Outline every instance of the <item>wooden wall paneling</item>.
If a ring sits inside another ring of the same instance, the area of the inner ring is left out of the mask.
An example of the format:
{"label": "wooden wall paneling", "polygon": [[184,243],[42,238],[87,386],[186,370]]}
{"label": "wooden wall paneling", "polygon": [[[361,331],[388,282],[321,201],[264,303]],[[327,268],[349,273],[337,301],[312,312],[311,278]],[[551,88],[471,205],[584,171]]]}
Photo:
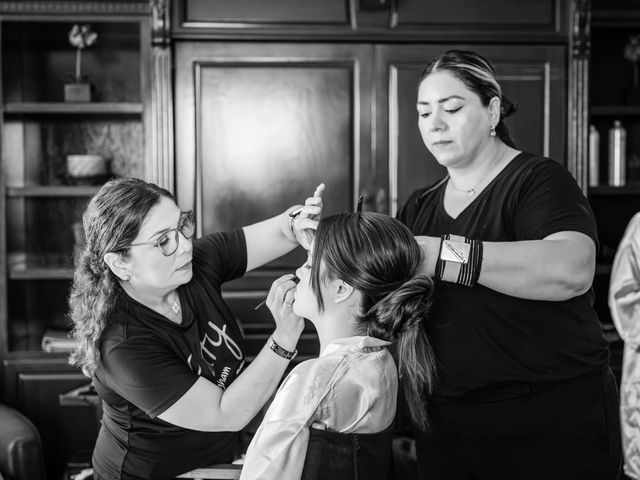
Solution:
{"label": "wooden wall paneling", "polygon": [[176,51],[176,127],[178,198],[183,208],[195,207],[201,233],[237,227],[262,219],[306,198],[321,181],[327,182],[326,213],[342,211],[353,206],[361,188],[365,188],[370,176],[370,76],[369,48],[356,45],[231,44],[177,43]]}
{"label": "wooden wall paneling", "polygon": [[496,66],[498,80],[507,96],[519,105],[519,111],[506,121],[516,142],[517,147],[524,150],[549,156],[561,163],[565,162],[566,147],[565,143],[566,119],[565,107],[566,91],[564,68],[565,47],[559,46],[499,46],[442,44],[437,46],[430,45],[378,46],[376,61],[377,95],[376,121],[378,134],[376,144],[377,164],[388,164],[389,211],[393,214],[413,190],[436,181],[446,173],[424,146],[417,127],[416,99],[418,78],[422,68],[432,58],[451,48],[465,48],[478,51]]}
{"label": "wooden wall paneling", "polygon": [[186,38],[302,38],[338,41],[357,38],[366,41],[396,40],[413,41],[487,41],[494,42],[505,40],[527,43],[538,42],[566,42],[567,28],[567,17],[571,0],[501,0],[401,0],[368,1],[362,0],[281,0],[277,2],[262,2],[258,0],[238,0],[231,2],[216,0],[173,0],[173,29],[175,37]]}
{"label": "wooden wall paneling", "polygon": [[349,31],[355,28],[354,8],[355,0],[279,0],[275,2],[265,2],[261,0],[236,0],[232,2],[221,0],[173,0],[174,22],[172,29],[177,34],[196,31],[205,32],[237,32],[245,30],[253,30],[278,34],[290,31],[306,32],[327,30]]}
{"label": "wooden wall paneling", "polygon": [[461,39],[490,32],[494,39],[496,34],[510,34],[517,33],[523,40],[529,42],[540,36],[566,35],[566,19],[568,0],[484,0],[480,2],[473,0],[392,0],[391,28],[402,30],[425,30],[448,37],[455,36]]}

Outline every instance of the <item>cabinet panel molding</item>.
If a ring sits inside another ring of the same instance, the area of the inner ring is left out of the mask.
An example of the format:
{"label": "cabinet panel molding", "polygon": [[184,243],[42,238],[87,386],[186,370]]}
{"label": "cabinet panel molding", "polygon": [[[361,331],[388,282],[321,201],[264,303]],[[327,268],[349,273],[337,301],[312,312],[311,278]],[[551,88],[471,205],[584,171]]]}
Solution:
{"label": "cabinet panel molding", "polygon": [[172,5],[172,34],[174,38],[215,38],[219,39],[248,38],[312,39],[334,41],[372,40],[387,41],[487,41],[494,42],[505,40],[528,43],[537,42],[567,42],[568,24],[569,0],[488,0],[480,2],[476,0],[387,0],[370,5],[359,0],[279,0],[268,2],[257,0],[237,0],[233,2],[218,0],[173,0]]}
{"label": "cabinet panel molding", "polygon": [[430,29],[458,31],[462,34],[461,39],[470,31],[515,32],[522,34],[561,34],[567,31],[564,25],[566,0],[503,0],[485,0],[481,2],[465,0],[432,1],[416,0],[393,1],[392,23],[390,27],[398,29]]}
{"label": "cabinet panel molding", "polygon": [[[367,188],[360,179],[370,177],[370,107],[363,102],[370,98],[370,63],[363,60],[371,49],[358,46],[298,45],[287,44],[265,45],[186,43],[177,45],[176,62],[176,142],[179,159],[177,166],[177,194],[182,208],[195,208],[201,233],[237,227],[272,216],[290,205],[302,202],[321,181],[327,182],[326,213],[337,212],[352,208],[361,190]],[[298,266],[286,260],[286,266]]]}
{"label": "cabinet panel molding", "polygon": [[179,8],[183,26],[192,27],[208,26],[221,28],[258,27],[270,27],[279,28],[289,25],[350,25],[350,15],[351,9],[349,0],[282,0],[267,2],[260,0],[235,0],[231,2],[223,0],[176,0],[176,7]]}

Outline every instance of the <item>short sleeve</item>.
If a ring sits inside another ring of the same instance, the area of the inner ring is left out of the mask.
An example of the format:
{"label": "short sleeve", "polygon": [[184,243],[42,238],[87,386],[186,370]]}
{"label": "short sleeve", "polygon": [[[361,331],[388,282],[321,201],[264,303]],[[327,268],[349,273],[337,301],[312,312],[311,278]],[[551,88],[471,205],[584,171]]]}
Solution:
{"label": "short sleeve", "polygon": [[142,410],[153,418],[162,413],[179,399],[191,388],[198,378],[197,374],[189,369],[188,365],[182,361],[166,346],[152,335],[146,338],[138,337],[128,340],[121,341],[112,346],[103,349],[101,374],[103,382],[119,395]]}
{"label": "short sleeve", "polygon": [[587,199],[572,176],[565,167],[550,159],[546,159],[535,164],[525,173],[514,211],[516,216],[513,220],[515,240],[540,240],[552,234],[563,231],[574,231],[582,233],[590,237],[597,244],[597,232],[594,216]]}
{"label": "short sleeve", "polygon": [[247,253],[246,240],[242,229],[232,231],[209,234],[194,241],[193,262],[200,272],[216,285],[218,286],[225,282],[238,278],[245,274],[247,263]]}

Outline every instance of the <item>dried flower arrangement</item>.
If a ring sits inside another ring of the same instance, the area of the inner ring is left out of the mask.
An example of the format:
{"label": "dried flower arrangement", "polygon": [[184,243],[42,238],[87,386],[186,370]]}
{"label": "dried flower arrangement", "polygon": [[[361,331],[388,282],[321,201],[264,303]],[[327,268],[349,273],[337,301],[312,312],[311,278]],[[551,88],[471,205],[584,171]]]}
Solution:
{"label": "dried flower arrangement", "polygon": [[97,33],[91,30],[90,25],[86,24],[81,25],[77,24],[74,24],[68,35],[69,41],[72,46],[76,47],[75,78],[76,83],[80,83],[82,79],[81,70],[81,54],[82,50],[94,44],[97,39]]}

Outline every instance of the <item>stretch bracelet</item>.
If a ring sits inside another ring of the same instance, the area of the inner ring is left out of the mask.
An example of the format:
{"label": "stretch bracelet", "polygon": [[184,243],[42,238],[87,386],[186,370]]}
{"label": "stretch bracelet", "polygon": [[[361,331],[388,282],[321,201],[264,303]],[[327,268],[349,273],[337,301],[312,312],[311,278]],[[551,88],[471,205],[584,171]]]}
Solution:
{"label": "stretch bracelet", "polygon": [[272,351],[281,357],[287,360],[293,359],[298,353],[297,348],[292,352],[285,349],[276,343],[274,339],[271,336],[269,347]]}
{"label": "stretch bracelet", "polygon": [[483,245],[481,241],[477,240],[473,240],[457,235],[446,234],[441,236],[440,248],[436,265],[435,272],[436,277],[444,281],[461,284],[467,286],[473,286],[477,283],[480,273],[482,263],[483,249]]}

